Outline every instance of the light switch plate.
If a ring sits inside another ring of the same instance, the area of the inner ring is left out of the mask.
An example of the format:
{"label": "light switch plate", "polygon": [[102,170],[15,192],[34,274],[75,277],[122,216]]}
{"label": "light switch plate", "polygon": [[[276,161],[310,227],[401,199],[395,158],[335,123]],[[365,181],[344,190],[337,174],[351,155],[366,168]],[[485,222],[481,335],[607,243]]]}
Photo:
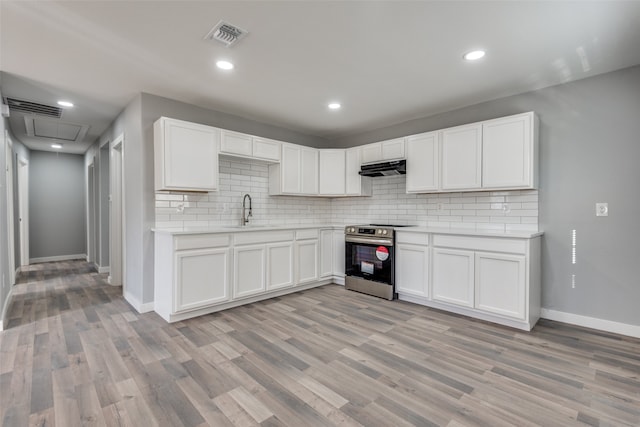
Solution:
{"label": "light switch plate", "polygon": [[596,216],[608,216],[608,203],[596,203]]}

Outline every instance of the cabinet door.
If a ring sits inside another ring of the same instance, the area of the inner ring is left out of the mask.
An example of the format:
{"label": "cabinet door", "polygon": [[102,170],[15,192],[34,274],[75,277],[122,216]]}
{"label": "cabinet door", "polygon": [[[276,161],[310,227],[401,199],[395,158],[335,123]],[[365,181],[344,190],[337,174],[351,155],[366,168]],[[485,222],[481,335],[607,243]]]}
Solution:
{"label": "cabinet door", "polygon": [[309,195],[317,195],[319,190],[318,181],[319,176],[318,169],[318,150],[311,148],[301,148],[301,193]]}
{"label": "cabinet door", "polygon": [[234,266],[233,295],[234,299],[245,297],[261,293],[265,291],[265,245],[253,245],[251,246],[243,246],[234,248]]}
{"label": "cabinet door", "polygon": [[281,158],[281,143],[277,141],[254,137],[253,140],[253,156],[256,158],[268,160],[279,161]]}
{"label": "cabinet door", "polygon": [[382,160],[387,161],[385,160],[405,159],[405,138],[399,138],[393,140],[385,141],[381,143],[381,148]]}
{"label": "cabinet door", "polygon": [[321,278],[331,276],[333,273],[333,230],[320,230],[320,272],[319,274]]}
{"label": "cabinet door", "polygon": [[345,155],[345,181],[346,179],[345,188],[346,195],[362,195],[362,182],[363,178],[359,174],[361,167],[361,151],[359,147],[354,147],[356,148],[347,149]]}
{"label": "cabinet door", "polygon": [[229,276],[228,272],[229,260],[229,249],[225,248],[203,249],[176,252],[175,259],[176,271],[175,300],[174,312],[189,310],[224,302],[230,300],[229,289]]}
{"label": "cabinet door", "polygon": [[396,291],[399,293],[424,297],[428,297],[428,247],[418,245],[402,244],[396,244]]}
{"label": "cabinet door", "polygon": [[533,134],[532,130],[533,112],[519,115],[483,122],[483,149],[482,186],[488,188],[533,188]]}
{"label": "cabinet door", "polygon": [[156,180],[156,190],[216,191],[218,187],[218,151],[219,129],[171,119],[160,119],[161,126],[155,128],[156,134],[162,132],[157,137],[155,149],[160,150],[156,164],[159,169],[155,173],[160,175],[160,179]]}
{"label": "cabinet door", "polygon": [[293,242],[285,242],[281,243],[270,244],[266,245],[267,267],[267,271],[266,290],[272,290],[289,287],[293,285]]}
{"label": "cabinet door", "polygon": [[525,319],[526,285],[526,265],[525,256],[496,254],[492,253],[476,253],[475,264],[476,308],[486,311],[520,319]]}
{"label": "cabinet door", "polygon": [[345,236],[343,230],[333,230],[333,274],[337,276],[345,276]]}
{"label": "cabinet door", "polygon": [[245,134],[230,131],[222,130],[221,135],[220,152],[224,154],[236,154],[244,156],[252,156],[252,136]]}
{"label": "cabinet door", "polygon": [[417,135],[407,138],[406,181],[406,193],[438,191],[439,186],[439,165],[440,161],[439,152],[439,132],[430,132],[423,134]]}
{"label": "cabinet door", "polygon": [[374,143],[372,144],[368,144],[361,147],[361,156],[362,164],[382,161],[382,147],[381,143]]}
{"label": "cabinet door", "polygon": [[316,281],[318,277],[318,239],[311,239],[309,240],[303,240],[296,242],[296,248],[297,284],[301,284],[309,282]]}
{"label": "cabinet door", "polygon": [[282,192],[292,194],[299,194],[301,190],[301,151],[296,145],[287,144],[282,147],[282,159],[280,167],[282,168]]}
{"label": "cabinet door", "polygon": [[448,129],[442,131],[442,189],[472,189],[481,187],[482,124],[474,124]]}
{"label": "cabinet door", "polygon": [[321,195],[344,195],[346,192],[346,163],[345,150],[319,150],[319,168],[320,174],[319,189]]}
{"label": "cabinet door", "polygon": [[474,307],[474,252],[458,250],[434,248],[432,253],[433,259],[432,269],[433,267],[432,300],[439,301],[469,307]]}

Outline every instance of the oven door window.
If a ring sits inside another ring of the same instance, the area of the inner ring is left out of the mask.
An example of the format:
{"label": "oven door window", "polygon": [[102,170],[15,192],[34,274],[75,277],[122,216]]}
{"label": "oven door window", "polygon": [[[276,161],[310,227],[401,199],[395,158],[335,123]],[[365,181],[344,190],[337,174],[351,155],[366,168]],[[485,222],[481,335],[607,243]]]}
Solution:
{"label": "oven door window", "polygon": [[347,242],[345,254],[346,256],[346,275],[356,276],[371,280],[389,284],[392,284],[393,270],[393,246],[384,246],[373,244],[367,244]]}

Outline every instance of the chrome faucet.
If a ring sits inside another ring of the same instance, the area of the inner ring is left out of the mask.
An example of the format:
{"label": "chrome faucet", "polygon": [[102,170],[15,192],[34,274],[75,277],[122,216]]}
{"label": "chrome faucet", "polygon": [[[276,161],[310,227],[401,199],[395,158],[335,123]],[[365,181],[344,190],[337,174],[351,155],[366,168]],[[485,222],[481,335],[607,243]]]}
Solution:
{"label": "chrome faucet", "polygon": [[[242,226],[245,226],[248,222],[249,224],[249,219],[252,215],[252,201],[251,197],[248,193],[246,194],[245,194],[243,198],[242,209]],[[246,201],[247,197],[249,200],[249,208],[248,215],[245,215],[246,209]]]}

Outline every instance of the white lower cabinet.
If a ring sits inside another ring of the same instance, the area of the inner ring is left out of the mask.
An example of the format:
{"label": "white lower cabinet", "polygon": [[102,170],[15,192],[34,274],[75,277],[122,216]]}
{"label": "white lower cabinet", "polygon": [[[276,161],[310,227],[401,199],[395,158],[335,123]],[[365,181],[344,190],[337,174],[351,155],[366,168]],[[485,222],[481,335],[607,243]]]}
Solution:
{"label": "white lower cabinet", "polygon": [[333,254],[332,252],[333,263],[332,264],[334,277],[336,276],[340,279],[344,280],[345,272],[345,238],[344,229],[338,230],[333,230]]}
{"label": "white lower cabinet", "polygon": [[524,255],[511,255],[481,252],[475,254],[475,288],[476,308],[481,310],[521,319],[525,318],[525,298],[524,294],[526,287],[526,260]]}
{"label": "white lower cabinet", "polygon": [[450,233],[414,232],[406,230],[396,232],[396,291],[401,299],[530,331],[540,317],[541,292],[540,279],[540,237],[536,235],[532,237],[491,237]]}
{"label": "white lower cabinet", "polygon": [[250,246],[243,246],[234,248],[234,269],[233,292],[233,298],[240,298],[250,296],[264,292],[266,288],[265,273],[265,265],[266,261],[265,257],[266,251],[265,245],[254,245]]}
{"label": "white lower cabinet", "polygon": [[333,275],[333,229],[321,229],[320,232],[320,265],[319,263],[320,268],[319,275],[321,278],[331,276]]}
{"label": "white lower cabinet", "polygon": [[178,251],[175,256],[176,280],[181,285],[176,287],[174,311],[178,312],[227,301],[231,298],[228,291],[229,276],[228,272],[229,248],[206,248],[184,251]]}
{"label": "white lower cabinet", "polygon": [[396,285],[396,292],[417,296],[428,297],[428,278],[429,266],[428,247],[420,245],[401,243],[397,243],[396,248],[396,258],[397,256],[395,281]]}
{"label": "white lower cabinet", "polygon": [[474,253],[470,251],[447,249],[433,248],[433,283],[432,296],[433,300],[469,307],[474,307]]}
{"label": "white lower cabinet", "polygon": [[280,242],[266,245],[267,268],[266,277],[266,290],[272,290],[293,286],[293,242]]}
{"label": "white lower cabinet", "polygon": [[297,260],[296,264],[297,276],[297,284],[302,284],[315,281],[318,279],[318,239],[311,239],[307,240],[296,241],[296,248]]}

